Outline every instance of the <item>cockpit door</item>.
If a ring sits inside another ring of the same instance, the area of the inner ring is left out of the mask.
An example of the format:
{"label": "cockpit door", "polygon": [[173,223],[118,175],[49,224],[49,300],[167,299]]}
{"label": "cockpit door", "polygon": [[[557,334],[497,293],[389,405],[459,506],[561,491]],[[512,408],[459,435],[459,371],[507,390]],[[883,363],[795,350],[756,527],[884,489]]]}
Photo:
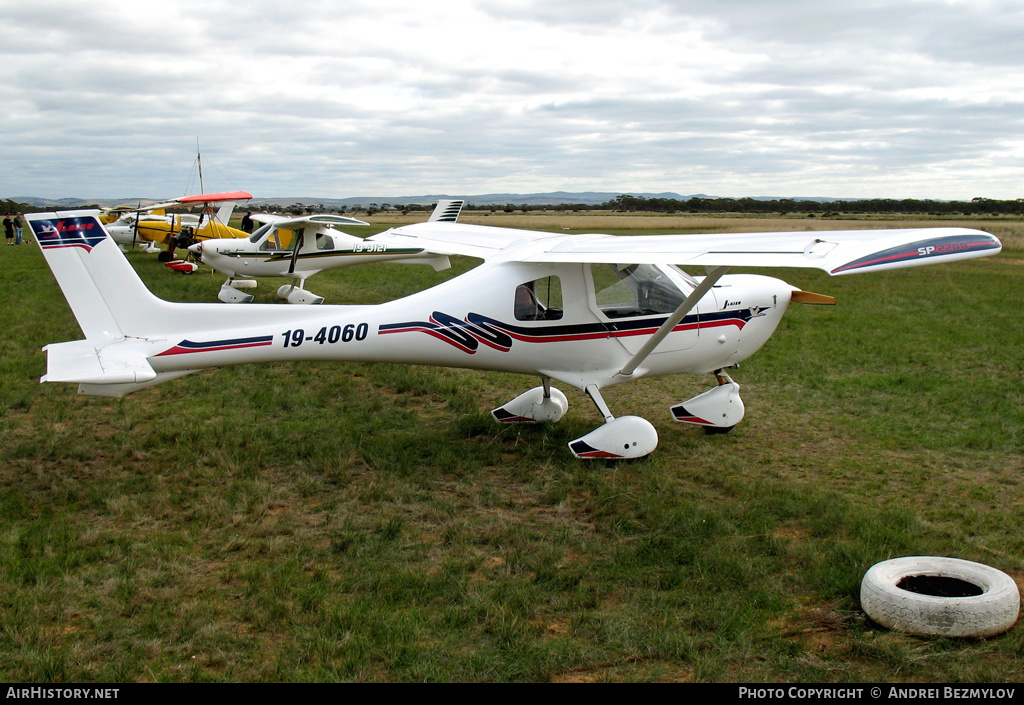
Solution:
{"label": "cockpit door", "polygon": [[[696,282],[680,270],[673,267],[644,264],[592,264],[589,268],[589,304],[591,309],[619,342],[631,354],[636,354],[648,339],[683,302],[688,294],[696,287]],[[676,327],[658,348],[659,353],[693,348],[699,340],[701,311],[713,306],[714,296],[710,292]]]}

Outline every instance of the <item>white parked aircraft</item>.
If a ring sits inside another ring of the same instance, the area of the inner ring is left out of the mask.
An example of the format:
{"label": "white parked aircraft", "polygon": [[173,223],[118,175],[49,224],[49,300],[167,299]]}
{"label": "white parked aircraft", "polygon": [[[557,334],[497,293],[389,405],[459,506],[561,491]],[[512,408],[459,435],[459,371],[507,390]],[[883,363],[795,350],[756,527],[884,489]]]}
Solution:
{"label": "white parked aircraft", "polygon": [[[110,235],[120,247],[122,251],[126,251],[130,248],[141,242],[146,245],[145,252],[156,253],[161,249],[152,241],[139,238],[139,223],[170,223],[171,216],[167,216],[161,208],[150,211],[140,207],[123,213],[115,220],[104,225]],[[198,216],[189,214],[180,217],[191,219],[179,224],[190,225],[194,226],[198,225]]]}
{"label": "white parked aircraft", "polygon": [[[555,422],[567,411],[567,396],[552,386],[553,380],[586,392],[606,423],[568,445],[577,457],[636,458],[654,451],[658,438],[653,424],[638,416],[614,416],[600,395],[603,388],[647,376],[714,373],[718,385],[670,409],[675,420],[725,431],[740,421],[744,412],[738,386],[725,371],[754,354],[769,339],[791,302],[828,303],[830,298],[804,292],[776,278],[745,274],[726,275],[730,267],[808,267],[842,275],[982,257],[1000,252],[1001,242],[986,232],[959,228],[712,235],[617,236],[556,234],[434,221],[399,227],[368,239],[387,246],[420,248],[439,255],[467,255],[484,259],[482,265],[446,282],[407,297],[376,305],[324,305],[301,310],[273,304],[254,304],[243,309],[218,304],[172,303],[153,297],[105,231],[94,210],[28,214],[30,226],[86,337],[82,340],[47,345],[47,373],[41,381],[78,383],[80,393],[115,397],[204,369],[249,362],[334,360],[420,364],[519,373],[541,378],[541,385],[491,412],[501,422]],[[706,276],[690,276],[676,265],[706,267]]]}
{"label": "white parked aircraft", "polygon": [[[304,289],[306,279],[321,271],[371,262],[415,263],[432,265],[436,272],[451,267],[447,256],[424,252],[422,247],[395,246],[366,240],[337,230],[332,226],[369,224],[363,221],[348,217],[328,214],[291,218],[257,213],[252,219],[265,223],[247,239],[211,239],[194,244],[188,248],[215,270],[228,277],[217,296],[221,301],[229,303],[250,303],[254,297],[238,289],[257,286],[252,277],[288,277],[294,280],[293,284],[280,286],[278,296],[292,304],[320,304],[324,299]],[[463,201],[442,201],[431,216],[431,222],[455,222]]]}

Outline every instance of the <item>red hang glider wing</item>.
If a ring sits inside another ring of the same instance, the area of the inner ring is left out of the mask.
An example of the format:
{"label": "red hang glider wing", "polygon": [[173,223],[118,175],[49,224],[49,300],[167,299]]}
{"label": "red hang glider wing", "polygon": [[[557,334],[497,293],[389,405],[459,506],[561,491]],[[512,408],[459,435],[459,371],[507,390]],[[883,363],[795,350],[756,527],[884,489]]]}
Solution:
{"label": "red hang glider wing", "polygon": [[204,203],[241,200],[248,200],[252,198],[252,195],[243,191],[235,191],[233,192],[227,192],[208,194],[202,194],[184,197],[175,200],[180,203]]}

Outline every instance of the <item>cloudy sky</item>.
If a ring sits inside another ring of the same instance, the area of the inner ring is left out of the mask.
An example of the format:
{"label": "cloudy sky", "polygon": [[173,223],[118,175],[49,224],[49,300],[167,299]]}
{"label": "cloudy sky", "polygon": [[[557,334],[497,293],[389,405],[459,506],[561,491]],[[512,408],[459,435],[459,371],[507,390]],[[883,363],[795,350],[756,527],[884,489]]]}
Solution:
{"label": "cloudy sky", "polygon": [[0,198],[27,196],[62,198],[176,197],[200,191],[193,167],[199,142],[207,191],[243,189],[263,198],[580,191],[705,193],[722,196],[808,196],[960,199],[1024,197],[1024,3],[1014,0],[859,0],[855,3],[814,0],[629,0],[447,0],[442,3],[400,0],[0,0]]}

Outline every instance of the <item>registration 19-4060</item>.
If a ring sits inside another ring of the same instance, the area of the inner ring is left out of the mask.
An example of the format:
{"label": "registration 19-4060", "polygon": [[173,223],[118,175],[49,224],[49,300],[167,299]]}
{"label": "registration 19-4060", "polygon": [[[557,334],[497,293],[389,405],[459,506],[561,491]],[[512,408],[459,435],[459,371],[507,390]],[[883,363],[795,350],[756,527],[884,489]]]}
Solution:
{"label": "registration 19-4060", "polygon": [[305,342],[311,342],[319,344],[358,341],[364,340],[368,334],[368,323],[350,324],[343,326],[322,327],[317,333],[310,335],[303,329],[288,330],[283,333],[284,341],[284,347],[299,347]]}

